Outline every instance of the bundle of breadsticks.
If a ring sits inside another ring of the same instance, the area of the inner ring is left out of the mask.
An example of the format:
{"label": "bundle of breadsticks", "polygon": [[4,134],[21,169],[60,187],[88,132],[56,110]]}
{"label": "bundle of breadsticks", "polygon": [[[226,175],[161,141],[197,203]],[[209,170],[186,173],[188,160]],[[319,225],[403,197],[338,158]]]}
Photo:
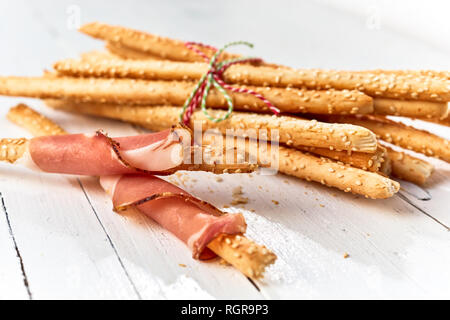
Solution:
{"label": "bundle of breadsticks", "polygon": [[[208,114],[216,118],[225,118],[222,122],[213,121],[201,111],[193,112],[189,124],[194,128],[194,122],[202,123],[200,130],[214,129],[225,135],[230,128],[239,131],[252,130],[265,135],[264,139],[280,143],[277,161],[279,172],[375,199],[392,197],[401,187],[392,177],[424,185],[433,171],[433,166],[425,160],[416,157],[413,151],[450,162],[450,147],[447,139],[407,126],[388,118],[392,116],[415,118],[448,125],[448,102],[450,98],[450,83],[448,72],[375,70],[363,71],[339,71],[302,69],[298,70],[259,61],[230,65],[222,74],[223,82],[243,90],[228,92],[235,109],[227,118],[228,101],[219,90],[212,88],[205,100]],[[216,51],[210,47],[198,47],[194,51],[184,42],[121,27],[98,23],[91,23],[81,27],[80,31],[95,38],[105,41],[106,51],[86,52],[76,59],[67,59],[56,62],[53,70],[40,77],[0,77],[0,94],[45,99],[48,106],[57,109],[131,122],[152,130],[166,129],[177,123],[183,106],[199,80],[208,72],[209,66],[203,57],[212,57]],[[281,116],[272,115],[266,102],[244,91],[251,91],[261,95],[281,111]],[[241,56],[224,51],[217,59],[223,61]],[[259,151],[260,141],[248,141],[246,148]],[[272,161],[259,152],[254,156],[260,164]]]}

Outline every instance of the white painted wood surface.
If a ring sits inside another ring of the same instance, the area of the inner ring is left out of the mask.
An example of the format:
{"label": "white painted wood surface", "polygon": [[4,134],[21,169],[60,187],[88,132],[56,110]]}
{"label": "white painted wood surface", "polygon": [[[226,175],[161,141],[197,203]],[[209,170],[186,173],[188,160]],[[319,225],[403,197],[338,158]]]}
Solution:
{"label": "white painted wood surface", "polygon": [[[450,166],[435,159],[437,170],[430,184],[423,189],[406,183],[399,195],[387,200],[369,200],[318,185],[283,176],[240,175],[224,176],[223,183],[206,173],[185,173],[185,178],[169,177],[195,195],[220,207],[230,203],[232,188],[241,185],[250,202],[243,208],[226,208],[231,212],[243,211],[249,224],[249,236],[273,249],[280,258],[263,280],[256,283],[257,288],[234,269],[215,262],[205,263],[192,260],[185,245],[151,221],[139,215],[121,216],[112,212],[110,202],[94,178],[82,178],[43,174],[0,163],[0,299],[95,298],[103,299],[230,298],[234,299],[299,298],[450,298],[450,211],[448,207],[450,192]],[[217,45],[236,39],[252,40],[257,45],[255,53],[270,60],[295,66],[349,68],[404,67],[414,68],[427,67],[449,69],[447,50],[390,29],[391,15],[381,13],[380,29],[367,29],[364,16],[351,15],[344,10],[326,6],[324,1],[303,3],[281,0],[276,8],[268,1],[259,2],[257,7],[248,2],[235,9],[233,1],[222,3],[176,1],[167,3],[136,1],[77,1],[83,22],[97,20],[126,25],[184,39],[200,40]],[[100,47],[98,43],[67,28],[67,9],[72,1],[26,1],[0,2],[0,34],[5,44],[0,52],[0,75],[37,75],[57,59]],[[102,128],[112,135],[123,135],[138,132],[132,126],[112,121],[65,114],[47,109],[37,100],[0,98],[0,131],[2,137],[29,136],[4,118],[8,108],[22,100],[51,117],[70,132],[87,132]],[[449,139],[450,130],[427,124],[422,124]],[[426,8],[418,8],[415,13],[419,16]],[[418,200],[432,195],[430,201]],[[344,253],[351,255],[344,260]]]}

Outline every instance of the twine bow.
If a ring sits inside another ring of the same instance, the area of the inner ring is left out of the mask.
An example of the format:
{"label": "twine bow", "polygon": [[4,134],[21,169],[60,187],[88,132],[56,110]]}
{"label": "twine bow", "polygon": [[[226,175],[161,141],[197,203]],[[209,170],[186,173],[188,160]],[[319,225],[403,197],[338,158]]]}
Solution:
{"label": "twine bow", "polygon": [[[192,115],[200,103],[201,109],[208,119],[216,123],[227,119],[233,111],[234,106],[232,99],[226,90],[229,90],[233,92],[250,94],[262,100],[275,115],[279,115],[281,111],[260,94],[252,90],[245,88],[239,88],[231,86],[223,81],[222,76],[225,70],[230,66],[237,63],[258,62],[263,60],[259,58],[249,57],[245,57],[227,60],[221,62],[217,62],[219,56],[228,47],[241,44],[253,48],[253,44],[247,42],[240,41],[227,44],[219,50],[211,46],[195,42],[186,42],[185,44],[188,48],[204,58],[205,62],[209,62],[209,68],[207,73],[203,75],[185,103],[179,120],[188,125]],[[210,115],[206,108],[206,99],[212,86],[215,88],[224,96],[228,106],[228,111],[222,118],[215,118]],[[204,47],[216,51],[211,59],[194,46]]]}

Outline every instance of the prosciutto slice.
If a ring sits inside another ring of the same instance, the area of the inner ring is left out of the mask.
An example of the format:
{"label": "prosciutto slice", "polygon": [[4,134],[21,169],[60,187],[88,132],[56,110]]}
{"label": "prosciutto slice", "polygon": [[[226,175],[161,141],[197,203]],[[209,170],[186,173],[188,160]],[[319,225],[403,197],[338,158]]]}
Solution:
{"label": "prosciutto slice", "polygon": [[104,176],[99,179],[101,185],[112,197],[114,207],[117,212],[135,206],[142,212],[154,220],[181,240],[191,249],[195,259],[206,259],[216,256],[206,246],[220,234],[243,234],[246,230],[246,223],[242,214],[225,214],[210,204],[198,199],[181,189],[159,178],[143,174],[130,174],[126,175]]}
{"label": "prosciutto slice", "polygon": [[173,173],[183,162],[186,156],[191,154],[185,151],[191,146],[192,136],[189,129],[180,126],[160,132],[112,139],[100,132],[90,136],[83,134],[76,134],[38,137],[31,140],[29,146],[29,154],[34,165],[43,171],[55,173],[98,176],[143,172],[160,175]]}

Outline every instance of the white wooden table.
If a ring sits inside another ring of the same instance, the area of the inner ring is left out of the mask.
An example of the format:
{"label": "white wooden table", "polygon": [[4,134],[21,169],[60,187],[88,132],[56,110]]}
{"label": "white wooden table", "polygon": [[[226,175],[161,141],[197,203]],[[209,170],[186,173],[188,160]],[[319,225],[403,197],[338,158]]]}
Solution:
{"label": "white wooden table", "polygon": [[[224,176],[223,183],[206,173],[185,174],[185,188],[195,195],[220,207],[230,203],[233,187],[242,186],[249,203],[243,208],[230,208],[225,210],[245,213],[249,228],[249,236],[274,250],[279,258],[264,280],[253,284],[233,268],[214,262],[195,262],[183,243],[148,219],[140,216],[131,219],[113,213],[111,203],[94,178],[82,178],[43,174],[0,163],[0,299],[95,298],[103,299],[228,298],[235,299],[302,298],[450,298],[450,166],[435,159],[436,171],[430,184],[421,189],[405,182],[399,194],[388,200],[369,200],[332,189],[280,175],[267,177],[256,175]],[[342,8],[332,1],[309,2],[302,4],[292,1],[277,1],[278,8],[265,1],[256,3],[218,2],[177,1],[165,4],[149,1],[0,1],[0,37],[2,44],[0,55],[0,74],[5,75],[38,75],[55,60],[101,46],[67,27],[67,12],[73,12],[73,2],[80,8],[82,22],[97,20],[134,27],[187,40],[199,40],[216,45],[239,39],[252,41],[257,45],[254,53],[271,61],[306,67],[363,68],[449,68],[448,49],[419,32],[414,36],[414,25],[404,25],[415,19],[417,28],[421,27],[421,17],[432,10],[416,7],[407,18],[399,16],[395,7],[390,11],[384,1],[372,8],[373,2],[353,6],[347,0]],[[134,134],[138,129],[123,123],[65,114],[47,109],[37,100],[0,98],[0,137],[21,137],[29,134],[5,120],[6,111],[17,102],[26,102],[58,122],[70,132],[88,132],[101,128],[113,135]],[[428,129],[450,138],[450,130],[428,125]],[[450,32],[447,21],[442,29],[443,37]]]}

